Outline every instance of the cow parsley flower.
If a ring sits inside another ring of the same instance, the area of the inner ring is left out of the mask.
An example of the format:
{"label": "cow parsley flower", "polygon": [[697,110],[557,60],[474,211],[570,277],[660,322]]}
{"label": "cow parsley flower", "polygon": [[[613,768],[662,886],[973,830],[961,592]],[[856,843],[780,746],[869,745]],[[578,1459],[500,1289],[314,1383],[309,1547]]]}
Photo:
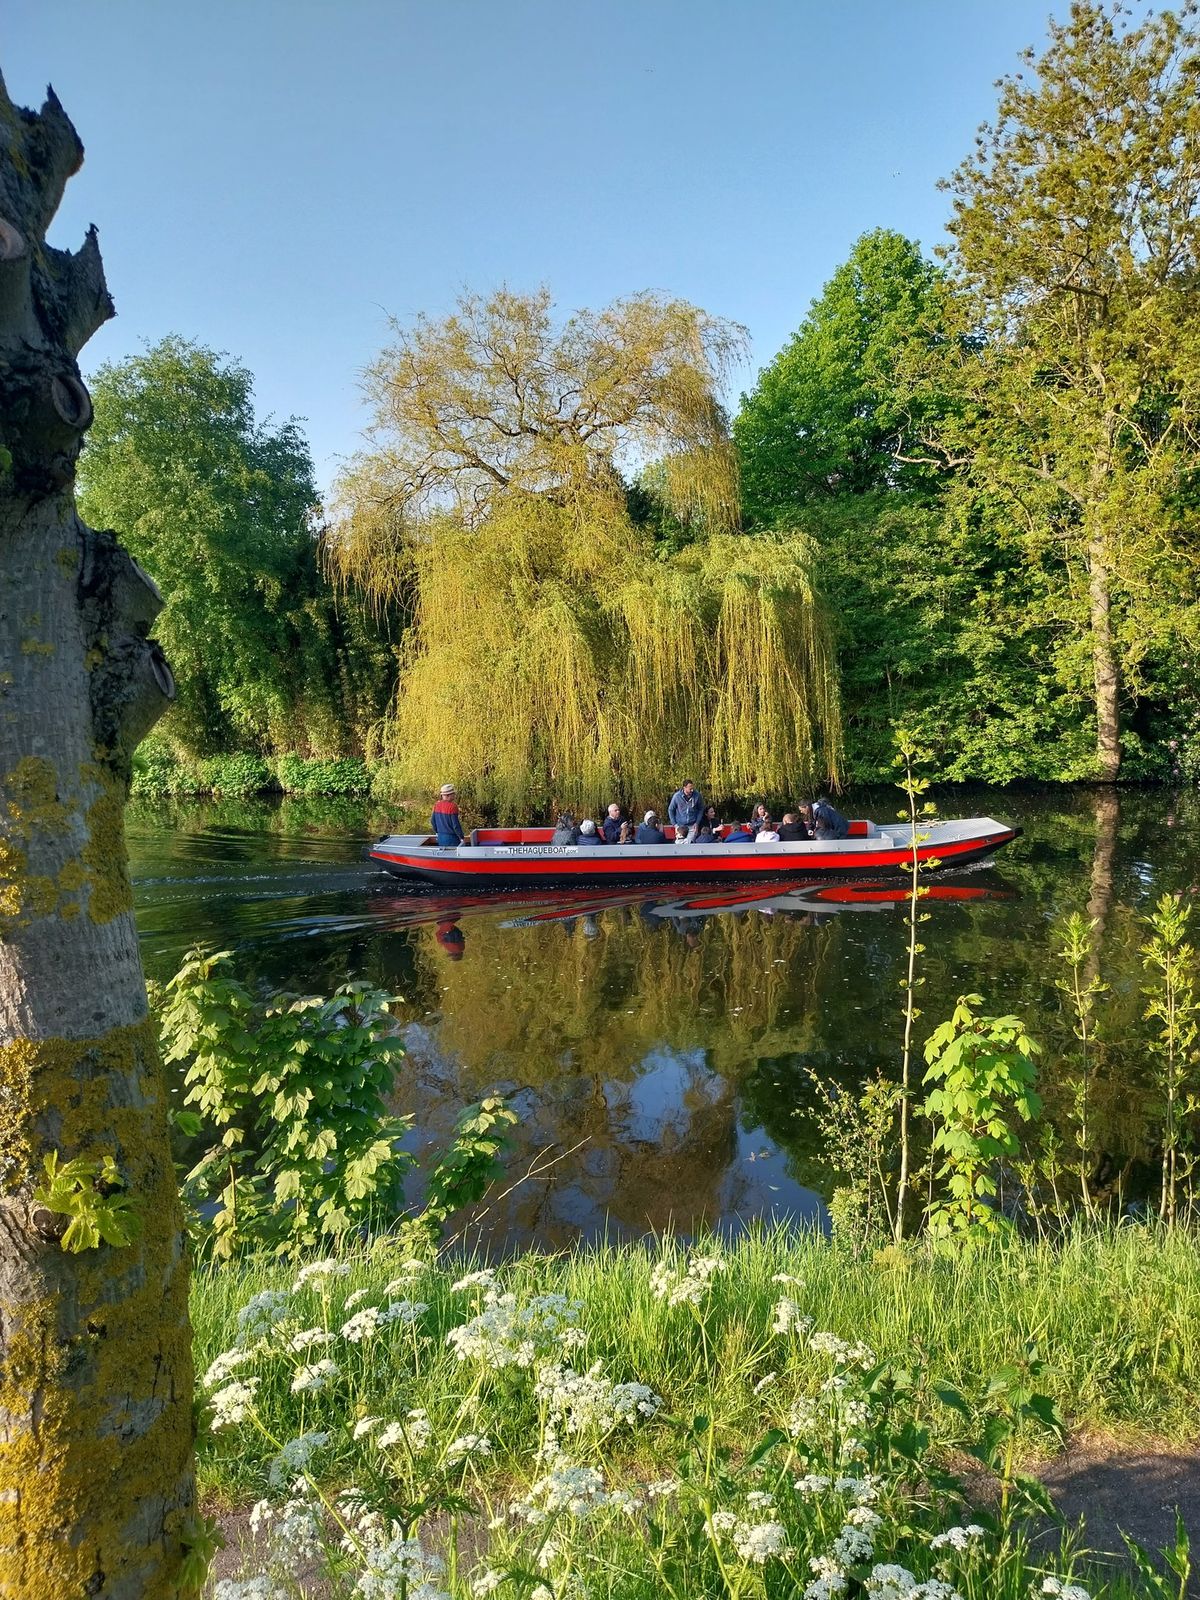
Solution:
{"label": "cow parsley flower", "polygon": [[581,1333],[576,1326],[582,1304],[559,1294],[545,1294],[533,1297],[526,1305],[519,1306],[513,1293],[501,1294],[489,1287],[485,1292],[483,1309],[471,1320],[448,1332],[447,1340],[459,1361],[478,1360],[494,1368],[513,1366],[526,1368],[576,1342],[574,1335]]}
{"label": "cow parsley flower", "polygon": [[445,1454],[445,1465],[453,1465],[470,1457],[486,1457],[492,1453],[492,1443],[486,1435],[475,1433],[469,1433],[456,1438],[448,1445]]}
{"label": "cow parsley flower", "polygon": [[760,1565],[771,1559],[788,1559],[792,1553],[788,1540],[787,1528],[776,1520],[757,1524],[739,1522],[733,1533],[733,1544],[739,1555],[744,1561]]}
{"label": "cow parsley flower", "polygon": [[485,1289],[490,1289],[495,1285],[496,1274],[493,1269],[485,1268],[468,1274],[455,1282],[451,1286],[452,1292],[461,1292],[473,1287],[479,1287]]}
{"label": "cow parsley flower", "polygon": [[813,1319],[803,1312],[797,1302],[787,1297],[781,1297],[776,1303],[773,1314],[772,1333],[787,1335],[793,1332],[807,1332],[813,1325]]}
{"label": "cow parsley flower", "polygon": [[288,1337],[283,1348],[290,1353],[300,1353],[315,1346],[324,1346],[329,1344],[335,1336],[329,1331],[318,1326],[301,1330]]}
{"label": "cow parsley flower", "polygon": [[263,1290],[248,1301],[237,1313],[237,1343],[244,1348],[268,1337],[278,1323],[288,1315],[291,1308],[290,1297],[285,1291]]}
{"label": "cow parsley flower", "polygon": [[203,1387],[210,1390],[222,1385],[240,1368],[255,1359],[256,1351],[244,1349],[232,1349],[221,1353],[214,1359],[205,1373],[202,1380]]}
{"label": "cow parsley flower", "polygon": [[912,1595],[917,1586],[916,1576],[906,1568],[895,1564],[883,1564],[874,1566],[866,1581],[866,1590],[873,1600],[904,1600]]}
{"label": "cow parsley flower", "polygon": [[213,1413],[211,1424],[212,1431],[241,1423],[250,1413],[260,1381],[257,1376],[242,1380],[236,1380],[215,1392],[211,1398]]}
{"label": "cow parsley flower", "polygon": [[363,1555],[366,1570],[359,1576],[353,1592],[367,1600],[400,1600],[400,1596],[407,1595],[410,1600],[450,1600],[447,1592],[436,1585],[446,1566],[441,1558],[425,1552],[417,1539],[397,1535],[380,1544],[369,1545]]}
{"label": "cow parsley flower", "polygon": [[369,1299],[374,1291],[369,1287],[363,1287],[353,1292],[347,1296],[343,1304],[343,1310],[349,1310]]}
{"label": "cow parsley flower", "polygon": [[268,1576],[260,1575],[254,1577],[238,1579],[225,1578],[217,1581],[213,1594],[213,1600],[285,1600],[285,1591]]}
{"label": "cow parsley flower", "polygon": [[832,1553],[839,1563],[849,1566],[868,1560],[874,1555],[874,1540],[869,1531],[859,1528],[850,1523],[844,1523],[832,1546]]}
{"label": "cow parsley flower", "polygon": [[932,1537],[929,1546],[934,1550],[950,1549],[960,1552],[967,1550],[976,1542],[986,1536],[986,1530],[978,1524],[970,1524],[963,1526],[953,1526]]}
{"label": "cow parsley flower", "polygon": [[693,1255],[689,1260],[686,1272],[680,1273],[665,1262],[657,1263],[651,1273],[650,1286],[656,1298],[665,1299],[670,1307],[685,1304],[699,1304],[707,1292],[713,1278],[725,1269],[726,1262],[721,1257]]}
{"label": "cow parsley flower", "polygon": [[288,1479],[305,1472],[314,1454],[329,1443],[330,1437],[328,1432],[314,1431],[296,1437],[286,1442],[271,1462],[268,1475],[270,1484],[278,1490]]}
{"label": "cow parsley flower", "polygon": [[480,1574],[472,1580],[470,1585],[472,1594],[482,1600],[487,1596],[491,1594],[505,1581],[507,1574],[488,1567]]}
{"label": "cow parsley flower", "polygon": [[290,1393],[318,1392],[340,1374],[340,1369],[332,1360],[325,1358],[312,1365],[300,1366],[294,1373],[290,1387]]}
{"label": "cow parsley flower", "polygon": [[299,1270],[293,1286],[293,1292],[297,1292],[310,1283],[316,1282],[322,1293],[326,1292],[333,1279],[348,1276],[351,1270],[350,1264],[331,1259],[325,1259],[302,1266]]}
{"label": "cow parsley flower", "polygon": [[1052,1596],[1059,1600],[1090,1600],[1089,1591],[1082,1586],[1072,1583],[1066,1583],[1054,1576],[1047,1576],[1043,1578],[1039,1593],[1044,1596]]}
{"label": "cow parsley flower", "polygon": [[355,1313],[340,1327],[341,1336],[350,1342],[360,1343],[373,1336],[384,1323],[379,1307],[367,1307]]}

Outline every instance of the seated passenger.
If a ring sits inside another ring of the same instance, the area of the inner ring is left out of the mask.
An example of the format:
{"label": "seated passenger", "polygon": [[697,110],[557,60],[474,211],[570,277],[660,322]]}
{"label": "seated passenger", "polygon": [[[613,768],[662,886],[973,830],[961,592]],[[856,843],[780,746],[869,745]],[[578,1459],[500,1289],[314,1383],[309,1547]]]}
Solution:
{"label": "seated passenger", "polygon": [[598,833],[595,822],[591,819],[585,819],[580,823],[579,831],[578,844],[582,846],[597,846],[602,845],[604,841]]}
{"label": "seated passenger", "polygon": [[578,842],[579,832],[572,813],[567,811],[560,814],[552,837],[551,843],[555,845],[573,845]]}
{"label": "seated passenger", "polygon": [[756,834],[765,822],[769,822],[769,817],[767,809],[764,803],[758,803],[753,810],[748,826],[752,833]]}
{"label": "seated passenger", "polygon": [[764,844],[780,842],[780,835],[769,816],[764,816],[755,837],[755,843]]}
{"label": "seated passenger", "polygon": [[813,806],[814,830],[816,839],[846,839],[849,833],[849,824],[846,818],[833,807],[826,796],[821,796]]}
{"label": "seated passenger", "polygon": [[725,836],[723,842],[730,844],[740,844],[752,842],[756,839],[751,823],[736,823]]}
{"label": "seated passenger", "polygon": [[667,839],[665,834],[658,824],[657,814],[652,810],[645,813],[643,824],[638,826],[635,837],[635,843],[643,845],[650,845],[667,844]]}
{"label": "seated passenger", "polygon": [[620,835],[624,824],[620,805],[614,802],[608,806],[607,813],[602,825],[603,836],[605,843],[612,844],[620,842]]}
{"label": "seated passenger", "polygon": [[804,822],[793,812],[787,812],[778,831],[780,842],[802,842],[811,839],[810,833]]}
{"label": "seated passenger", "polygon": [[629,845],[636,842],[636,832],[635,825],[629,820],[623,820],[620,825],[620,833],[616,842],[622,845]]}
{"label": "seated passenger", "polygon": [[699,831],[696,842],[709,843],[719,839],[723,826],[718,815],[717,808],[710,804],[706,808],[699,825]]}

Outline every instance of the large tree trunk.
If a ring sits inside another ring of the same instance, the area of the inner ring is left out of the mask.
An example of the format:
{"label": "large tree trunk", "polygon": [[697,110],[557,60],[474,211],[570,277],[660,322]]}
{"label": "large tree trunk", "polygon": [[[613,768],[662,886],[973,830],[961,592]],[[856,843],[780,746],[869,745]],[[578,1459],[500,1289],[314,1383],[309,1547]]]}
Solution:
{"label": "large tree trunk", "polygon": [[[186,1257],[169,1146],[165,1091],[137,945],[123,834],[123,812],[132,750],[174,692],[170,673],[147,633],[161,602],[153,585],[109,534],[92,532],[75,515],[74,464],[92,409],[74,358],[89,336],[112,312],[94,231],[74,255],[46,246],[45,232],[83,148],[53,93],[38,114],[15,108],[0,83],[0,783],[0,1595],[7,1600],[149,1600],[176,1595],[194,1497],[192,1395]],[[67,1253],[61,1241],[68,1218],[34,1198],[49,1153],[63,1161],[111,1158],[143,1224],[135,1243]]]}

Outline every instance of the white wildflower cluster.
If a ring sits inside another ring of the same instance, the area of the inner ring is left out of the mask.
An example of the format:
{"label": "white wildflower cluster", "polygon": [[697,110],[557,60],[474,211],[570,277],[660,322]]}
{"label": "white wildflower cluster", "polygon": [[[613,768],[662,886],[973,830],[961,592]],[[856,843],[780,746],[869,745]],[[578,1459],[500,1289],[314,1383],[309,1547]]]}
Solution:
{"label": "white wildflower cluster", "polygon": [[324,1358],[314,1364],[301,1366],[296,1369],[291,1382],[290,1389],[292,1394],[319,1392],[340,1375],[340,1368],[330,1359]]}
{"label": "white wildflower cluster", "polygon": [[290,1296],[284,1291],[264,1290],[249,1300],[237,1313],[237,1344],[245,1348],[268,1338],[278,1324],[288,1316],[291,1310]]}
{"label": "white wildflower cluster", "polygon": [[251,1350],[241,1349],[233,1349],[221,1353],[214,1359],[203,1376],[202,1383],[205,1389],[212,1390],[225,1384],[236,1371],[255,1359],[257,1353]]}
{"label": "white wildflower cluster", "polygon": [[259,1500],[251,1510],[250,1525],[252,1533],[267,1540],[270,1555],[281,1564],[290,1564],[316,1556],[322,1547],[324,1536],[323,1516],[319,1503],[311,1496],[305,1484],[294,1485],[290,1498],[277,1508],[266,1500]]}
{"label": "white wildflower cluster", "polygon": [[651,1482],[646,1487],[645,1492],[648,1499],[663,1499],[674,1495],[679,1491],[680,1485],[678,1480],[674,1478],[667,1478]]}
{"label": "white wildflower cluster", "polygon": [[314,1454],[329,1443],[330,1436],[327,1432],[313,1431],[288,1440],[273,1459],[269,1468],[269,1483],[277,1489],[306,1471]]}
{"label": "white wildflower cluster", "polygon": [[293,1292],[298,1292],[310,1284],[315,1284],[323,1293],[327,1293],[333,1279],[348,1277],[351,1270],[350,1265],[333,1259],[327,1259],[307,1264],[300,1268],[293,1285]]}
{"label": "white wildflower cluster", "polygon": [[914,1574],[904,1567],[894,1564],[876,1565],[864,1583],[870,1600],[962,1600],[961,1596],[948,1584],[938,1579],[918,1580]]}
{"label": "white wildflower cluster", "polygon": [[[396,1323],[414,1324],[429,1308],[427,1303],[408,1300],[390,1301],[384,1306],[366,1307],[350,1316],[340,1329],[342,1337],[351,1342],[360,1343],[371,1337],[388,1325]],[[350,1306],[354,1297],[345,1303]]]}
{"label": "white wildflower cluster", "polygon": [[347,1530],[339,1541],[341,1549],[351,1555],[356,1555],[362,1546],[382,1544],[399,1532],[398,1525],[385,1519],[379,1511],[370,1506],[363,1492],[351,1485],[339,1493],[336,1502],[337,1512]]}
{"label": "white wildflower cluster", "polygon": [[559,1513],[566,1512],[577,1518],[586,1517],[609,1501],[603,1476],[594,1468],[572,1464],[566,1457],[559,1457],[546,1473],[534,1482],[524,1500],[515,1501],[510,1508],[512,1515],[531,1524],[540,1524]]}
{"label": "white wildflower cluster", "polygon": [[285,1592],[270,1576],[258,1575],[249,1578],[235,1579],[226,1578],[218,1580],[213,1591],[213,1600],[286,1600]]}
{"label": "white wildflower cluster", "polygon": [[393,1422],[384,1427],[374,1441],[380,1449],[385,1451],[403,1443],[414,1453],[424,1449],[432,1437],[433,1429],[424,1408],[414,1408],[409,1410],[403,1422]]}
{"label": "white wildflower cluster", "polygon": [[1063,1581],[1051,1575],[1043,1578],[1040,1588],[1034,1592],[1038,1595],[1056,1597],[1056,1600],[1091,1600],[1089,1591],[1081,1585]]}
{"label": "white wildflower cluster", "polygon": [[846,1341],[828,1331],[820,1330],[809,1335],[808,1346],[814,1353],[829,1357],[836,1367],[843,1370],[856,1367],[866,1371],[876,1364],[876,1356],[873,1350],[861,1341]]}
{"label": "white wildflower cluster", "polygon": [[217,1390],[211,1397],[213,1415],[211,1423],[212,1432],[241,1423],[246,1419],[252,1409],[260,1380],[256,1376],[243,1380],[236,1380]]}
{"label": "white wildflower cluster", "polygon": [[283,1347],[286,1352],[299,1354],[316,1346],[326,1346],[334,1339],[333,1333],[321,1327],[311,1327],[294,1332],[284,1343]]}
{"label": "white wildflower cluster", "polygon": [[[727,1539],[745,1563],[762,1565],[771,1559],[789,1559],[793,1553],[789,1541],[786,1527],[776,1520],[754,1522],[730,1510],[719,1510],[712,1513],[707,1525],[708,1536],[714,1540]],[[748,1497],[748,1509],[766,1509],[773,1503],[770,1495],[752,1495]]]}
{"label": "white wildflower cluster", "polygon": [[441,1558],[425,1552],[417,1539],[394,1536],[385,1542],[368,1546],[362,1556],[364,1569],[357,1579],[354,1592],[365,1600],[442,1600],[450,1600],[448,1593],[439,1583],[446,1567]]}
{"label": "white wildflower cluster", "polygon": [[413,1279],[431,1270],[429,1264],[417,1258],[410,1258],[401,1263],[394,1278],[385,1286],[384,1295],[390,1296],[407,1291]]}
{"label": "white wildflower cluster", "polygon": [[604,1434],[621,1423],[633,1424],[641,1419],[654,1417],[661,1408],[663,1401],[649,1386],[639,1382],[614,1383],[603,1375],[601,1365],[596,1363],[584,1374],[577,1373],[569,1366],[556,1362],[544,1362],[538,1365],[534,1396],[546,1407],[546,1432],[553,1448],[560,1434],[576,1435],[592,1430]]}
{"label": "white wildflower cluster", "polygon": [[484,1290],[489,1290],[495,1288],[496,1278],[495,1269],[485,1268],[470,1273],[451,1284],[452,1292],[463,1292],[473,1288],[480,1288]]}
{"label": "white wildflower cluster", "polygon": [[686,1271],[681,1273],[666,1262],[658,1262],[651,1273],[651,1287],[656,1298],[665,1299],[668,1305],[699,1304],[706,1294],[714,1277],[725,1269],[727,1263],[719,1256],[691,1255]]}
{"label": "white wildflower cluster", "polygon": [[447,1447],[445,1453],[445,1465],[454,1465],[464,1460],[474,1457],[484,1458],[492,1454],[492,1445],[489,1436],[476,1433],[468,1433],[454,1439]]}
{"label": "white wildflower cluster", "polygon": [[772,1333],[784,1335],[809,1332],[813,1325],[813,1319],[803,1311],[796,1301],[787,1297],[781,1297],[775,1305],[772,1324]]}
{"label": "white wildflower cluster", "polygon": [[933,1536],[930,1541],[930,1548],[936,1551],[949,1550],[960,1552],[967,1551],[986,1536],[986,1530],[979,1524],[970,1524],[963,1526],[953,1526]]}
{"label": "white wildflower cluster", "polygon": [[472,1594],[481,1600],[490,1595],[505,1582],[507,1574],[489,1567],[485,1569],[471,1581],[470,1585]]}
{"label": "white wildflower cluster", "polygon": [[560,1294],[545,1294],[533,1297],[527,1304],[519,1306],[513,1293],[500,1293],[490,1284],[485,1290],[483,1309],[474,1318],[449,1332],[446,1338],[460,1362],[478,1360],[493,1368],[514,1366],[531,1369],[541,1359],[559,1355],[564,1350],[578,1347],[586,1337],[577,1325],[581,1304]]}
{"label": "white wildflower cluster", "polygon": [[840,1566],[830,1557],[824,1556],[810,1559],[809,1566],[814,1575],[814,1580],[803,1590],[803,1600],[835,1600],[846,1592],[849,1581],[847,1576]]}

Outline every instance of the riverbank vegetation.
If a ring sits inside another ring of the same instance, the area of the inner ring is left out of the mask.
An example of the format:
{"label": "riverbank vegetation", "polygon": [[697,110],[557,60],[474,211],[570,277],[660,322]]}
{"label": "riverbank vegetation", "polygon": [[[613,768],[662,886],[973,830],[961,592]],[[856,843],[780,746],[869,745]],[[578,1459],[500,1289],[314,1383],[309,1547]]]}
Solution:
{"label": "riverbank vegetation", "polygon": [[[1190,1241],[1155,1226],[1081,1231],[1056,1244],[1010,1241],[954,1258],[916,1247],[882,1257],[793,1231],[757,1232],[731,1245],[712,1240],[526,1255],[494,1271],[466,1261],[439,1268],[388,1243],[299,1270],[255,1260],[196,1278],[192,1316],[208,1407],[199,1465],[210,1494],[255,1507],[256,1559],[286,1578],[303,1557],[330,1572],[333,1593],[386,1593],[384,1575],[401,1571],[454,1595],[491,1593],[731,1595],[1028,1597],[1049,1575],[1098,1595],[1183,1595],[1178,1578],[1161,1590],[1090,1572],[1078,1534],[1030,1548],[1022,1517],[1047,1511],[1044,1493],[1017,1466],[1066,1426],[1191,1439],[1200,1362],[1200,1261]],[[973,1493],[964,1499],[952,1469],[974,1459]]]}

